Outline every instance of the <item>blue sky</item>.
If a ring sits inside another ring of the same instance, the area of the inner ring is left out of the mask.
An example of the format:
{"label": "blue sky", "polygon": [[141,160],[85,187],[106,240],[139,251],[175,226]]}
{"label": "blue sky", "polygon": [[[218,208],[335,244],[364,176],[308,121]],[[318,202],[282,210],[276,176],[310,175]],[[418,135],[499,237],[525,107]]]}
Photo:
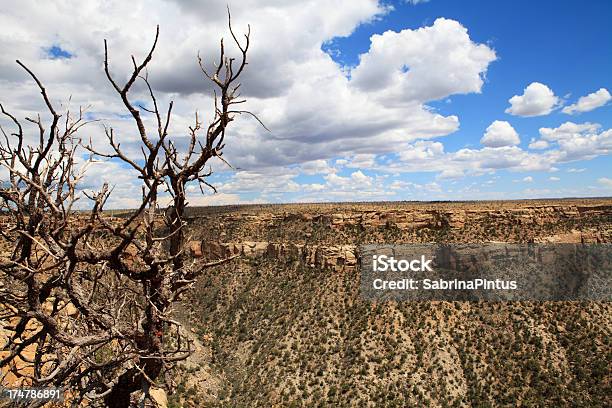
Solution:
{"label": "blue sky", "polygon": [[[247,117],[237,118],[229,132],[225,156],[238,170],[212,162],[215,173],[210,179],[220,193],[201,196],[194,185],[189,199],[195,205],[261,202],[504,199],[612,195],[612,96],[612,47],[612,1],[431,1],[323,0],[280,2],[273,0],[229,1],[236,31],[252,26],[252,47],[242,89],[249,108],[265,122],[271,133]],[[0,16],[0,24],[7,29],[0,33],[0,81],[3,101],[19,117],[35,114],[43,107],[34,86],[14,63],[18,57],[40,75],[57,104],[90,106],[88,117],[102,120],[84,131],[102,144],[103,124],[112,127],[128,154],[138,159],[141,146],[130,119],[101,70],[102,38],[109,39],[113,70],[120,78],[130,72],[130,55],[143,56],[156,25],[160,23],[160,40],[148,73],[160,104],[175,101],[171,132],[179,146],[197,109],[205,119],[212,106],[211,88],[202,77],[195,59],[198,52],[209,62],[216,58],[219,37],[228,35],[225,17],[226,0],[182,1],[165,0],[137,1],[133,7],[120,1],[78,7],[76,0],[56,5],[25,1]],[[87,186],[94,189],[105,180],[116,186],[109,206],[134,206],[139,180],[118,162],[108,161],[89,168]],[[143,87],[130,92],[134,103],[151,107]],[[152,132],[155,128],[152,115],[142,112]]]}
{"label": "blue sky", "polygon": [[[576,1],[528,1],[522,0],[507,2],[434,0],[417,4],[399,1],[387,2],[395,8],[386,16],[369,24],[360,25],[350,36],[335,38],[321,47],[338,63],[347,66],[359,65],[359,55],[368,51],[371,35],[391,30],[396,31],[430,25],[438,16],[458,20],[469,30],[470,36],[474,41],[486,43],[493,47],[498,55],[498,60],[492,63],[486,74],[487,81],[480,94],[457,95],[427,104],[443,114],[457,114],[461,119],[461,128],[445,140],[445,147],[449,150],[478,145],[480,137],[492,120],[508,120],[521,136],[521,147],[527,148],[531,138],[537,138],[540,127],[555,127],[571,118],[558,110],[548,115],[536,117],[517,117],[503,112],[508,107],[508,99],[533,81],[543,82],[569,103],[573,103],[579,97],[603,87],[611,88],[612,48],[605,46],[612,38],[612,3],[603,1],[580,2]],[[555,183],[557,188],[570,190],[589,182],[597,184],[595,180],[612,176],[612,165],[608,155],[593,159],[559,166],[564,178]],[[481,188],[492,191],[500,190],[520,194],[525,186],[515,181],[523,178],[514,173],[499,171],[495,183]],[[612,127],[612,106],[608,105],[582,114],[573,119],[601,124],[604,129]],[[534,180],[534,188],[551,185],[550,172],[536,172],[531,175]],[[484,183],[492,178],[484,176],[452,183],[456,190],[474,183]],[[409,179],[423,183],[434,179],[429,173],[413,173]],[[552,196],[564,195],[552,192]],[[581,171],[567,173],[572,169]]]}

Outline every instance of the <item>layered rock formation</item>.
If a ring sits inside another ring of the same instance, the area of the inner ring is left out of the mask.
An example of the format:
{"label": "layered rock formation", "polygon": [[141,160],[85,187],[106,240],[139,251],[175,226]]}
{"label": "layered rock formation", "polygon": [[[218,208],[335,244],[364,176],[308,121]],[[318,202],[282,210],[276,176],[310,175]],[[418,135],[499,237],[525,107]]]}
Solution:
{"label": "layered rock formation", "polygon": [[413,242],[484,242],[489,241],[512,242],[543,242],[549,240],[579,242],[607,242],[612,238],[610,230],[601,228],[602,224],[609,225],[612,206],[606,201],[566,201],[556,202],[545,201],[541,202],[508,202],[492,204],[447,203],[435,204],[381,204],[379,209],[375,204],[347,204],[344,209],[329,205],[290,205],[271,208],[243,207],[224,213],[217,209],[215,214],[193,211],[191,220],[196,237],[212,241],[263,241],[332,243],[369,243],[394,241]]}
{"label": "layered rock formation", "polygon": [[234,260],[206,271],[187,300],[179,318],[188,323],[201,343],[197,367],[184,370],[175,380],[181,384],[181,391],[169,397],[171,403],[187,406],[251,406],[272,407],[325,406],[401,407],[418,406],[612,406],[610,359],[611,352],[612,312],[610,303],[550,302],[370,302],[359,296],[359,271],[355,266],[355,248],[362,243],[447,242],[612,242],[612,200],[564,200],[486,203],[393,203],[260,206],[202,209],[191,213],[190,233],[194,242],[192,252],[198,262],[238,255]]}
{"label": "layered rock formation", "polygon": [[301,262],[313,268],[329,268],[337,270],[347,267],[355,267],[357,263],[356,256],[356,247],[352,245],[324,246],[288,243],[276,243],[264,241],[256,242],[249,241],[233,243],[208,242],[190,241],[191,254],[196,258],[203,257],[207,260],[213,261],[235,256],[250,257],[263,257],[274,260],[292,260]]}

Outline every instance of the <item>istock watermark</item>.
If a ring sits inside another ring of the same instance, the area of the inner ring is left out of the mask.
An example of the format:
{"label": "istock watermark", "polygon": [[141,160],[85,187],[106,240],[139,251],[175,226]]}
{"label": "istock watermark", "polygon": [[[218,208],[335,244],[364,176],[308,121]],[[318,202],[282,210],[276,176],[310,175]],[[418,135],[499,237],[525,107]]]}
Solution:
{"label": "istock watermark", "polygon": [[492,243],[488,244],[415,244],[393,245],[365,245],[360,248],[361,294],[369,300],[411,300],[516,301],[577,300],[612,301],[612,244],[512,244]]}
{"label": "istock watermark", "polygon": [[393,256],[381,255],[373,255],[373,261],[372,265],[374,271],[379,271],[383,272],[388,270],[393,271],[403,271],[401,272],[410,271],[433,271],[431,267],[432,259],[426,259],[425,255],[421,255],[421,259],[406,260],[404,259],[396,260]]}

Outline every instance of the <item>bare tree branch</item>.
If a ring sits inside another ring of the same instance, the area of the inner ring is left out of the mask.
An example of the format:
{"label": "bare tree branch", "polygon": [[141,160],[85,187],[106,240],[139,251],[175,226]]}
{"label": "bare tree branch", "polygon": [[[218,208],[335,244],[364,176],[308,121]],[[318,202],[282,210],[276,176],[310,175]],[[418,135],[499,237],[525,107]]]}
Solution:
{"label": "bare tree branch", "polygon": [[[158,42],[160,32],[157,26],[153,44],[140,64],[132,55],[132,71],[124,85],[120,85],[111,74],[108,42],[104,41],[104,73],[134,121],[141,143],[142,163],[124,151],[112,128],[104,127],[110,152],[98,151],[91,141],[84,143],[77,135],[88,122],[81,107],[75,116],[68,110],[60,116],[41,81],[23,62],[16,61],[34,81],[51,116],[50,123],[45,123],[39,115],[24,120],[34,124],[37,143],[28,145],[21,121],[0,105],[0,112],[14,129],[0,128],[0,164],[8,174],[7,180],[0,180],[0,243],[11,249],[0,257],[0,321],[10,333],[0,365],[14,368],[20,364],[32,365],[34,370],[13,370],[16,379],[35,386],[59,386],[69,389],[74,403],[101,401],[109,407],[128,407],[135,391],[147,392],[149,386],[159,380],[161,374],[193,352],[193,345],[181,332],[181,324],[172,318],[173,305],[205,269],[229,262],[235,257],[205,263],[188,261],[185,248],[187,237],[185,215],[188,183],[196,183],[204,194],[204,188],[217,189],[206,179],[213,174],[209,160],[215,157],[231,167],[222,155],[228,128],[235,115],[248,114],[264,125],[252,112],[231,108],[246,101],[240,98],[238,79],[247,65],[247,54],[250,44],[250,26],[241,43],[235,33],[228,8],[229,31],[241,54],[238,60],[228,57],[222,39],[218,63],[209,72],[199,55],[197,61],[205,77],[215,86],[213,113],[207,126],[203,125],[196,110],[194,123],[188,130],[188,143],[184,149],[169,133],[174,102],[161,110],[147,71]],[[113,190],[106,183],[96,192],[82,191],[80,187],[88,165],[101,159],[122,161],[137,173],[142,189],[140,205],[124,218],[114,218],[103,210]],[[137,79],[144,82],[151,102],[150,108],[134,106],[128,96]],[[147,129],[141,110],[155,117],[155,129]],[[90,210],[77,212],[73,210],[79,199],[89,200]],[[164,212],[159,211],[168,198],[170,203]],[[84,162],[80,157],[83,152],[91,156]]]}

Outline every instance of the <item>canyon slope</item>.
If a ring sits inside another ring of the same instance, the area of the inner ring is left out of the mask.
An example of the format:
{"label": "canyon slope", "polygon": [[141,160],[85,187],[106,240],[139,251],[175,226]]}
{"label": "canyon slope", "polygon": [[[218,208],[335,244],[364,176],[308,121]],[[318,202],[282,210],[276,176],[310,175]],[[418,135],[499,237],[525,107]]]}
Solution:
{"label": "canyon slope", "polygon": [[169,406],[295,406],[382,406],[395,407],[418,406],[580,406],[611,406],[612,308],[609,302],[369,302],[359,294],[358,245],[373,243],[453,242],[459,243],[506,242],[612,243],[612,199],[578,199],[492,202],[298,204],[195,208],[189,214],[190,251],[195,263],[235,256],[231,262],[208,269],[182,304],[176,316],[186,323],[197,350],[175,378],[179,391],[169,397]]}

